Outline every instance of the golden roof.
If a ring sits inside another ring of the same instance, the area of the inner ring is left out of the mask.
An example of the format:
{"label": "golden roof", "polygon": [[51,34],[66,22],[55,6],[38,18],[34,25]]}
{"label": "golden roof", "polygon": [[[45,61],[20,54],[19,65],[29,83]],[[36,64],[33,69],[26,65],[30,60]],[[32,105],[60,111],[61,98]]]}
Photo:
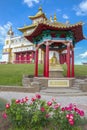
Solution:
{"label": "golden roof", "polygon": [[42,16],[46,19],[47,19],[44,13],[43,12],[41,7],[40,7],[38,12],[35,14],[37,15],[31,16],[28,17],[32,20]]}
{"label": "golden roof", "polygon": [[37,23],[33,24],[30,25],[26,26],[25,26],[21,28],[18,28],[18,30],[22,31],[20,32],[25,32],[26,30],[35,28],[37,25]]}

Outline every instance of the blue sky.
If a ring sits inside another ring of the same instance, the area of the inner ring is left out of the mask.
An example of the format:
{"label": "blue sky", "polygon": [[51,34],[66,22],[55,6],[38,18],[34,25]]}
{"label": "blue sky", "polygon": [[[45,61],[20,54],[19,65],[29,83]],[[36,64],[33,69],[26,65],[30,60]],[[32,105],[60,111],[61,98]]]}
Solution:
{"label": "blue sky", "polygon": [[[71,24],[73,24],[77,22],[81,21],[84,23],[83,28],[83,32],[86,37],[87,37],[87,0],[54,0],[56,1],[52,0],[3,0],[1,1],[0,2],[0,57],[1,59],[3,44],[4,46],[4,41],[5,37],[10,25],[12,25],[13,29],[15,33],[15,35],[21,35],[21,33],[16,29],[23,26],[26,24],[27,25],[31,24],[31,20],[28,19],[28,16],[33,15],[34,15],[37,13],[39,6],[42,6],[44,12],[49,19],[51,15],[52,16],[56,13],[58,21],[63,23],[67,21],[67,20],[70,21]],[[83,40],[77,44],[75,48],[75,64],[80,64],[83,62],[87,62],[87,40]]]}

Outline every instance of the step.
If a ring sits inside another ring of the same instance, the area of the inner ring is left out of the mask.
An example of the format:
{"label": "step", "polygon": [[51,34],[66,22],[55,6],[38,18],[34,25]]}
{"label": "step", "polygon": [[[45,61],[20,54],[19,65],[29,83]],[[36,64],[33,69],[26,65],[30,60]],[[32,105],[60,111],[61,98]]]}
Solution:
{"label": "step", "polygon": [[68,93],[66,92],[72,93],[81,92],[81,90],[71,89],[73,88],[69,89],[50,89],[46,88],[48,89],[42,90],[39,92],[52,93]]}
{"label": "step", "polygon": [[74,96],[87,96],[87,92],[83,92],[75,93],[45,93],[41,92],[39,93],[43,95],[54,96],[71,96],[69,97]]}

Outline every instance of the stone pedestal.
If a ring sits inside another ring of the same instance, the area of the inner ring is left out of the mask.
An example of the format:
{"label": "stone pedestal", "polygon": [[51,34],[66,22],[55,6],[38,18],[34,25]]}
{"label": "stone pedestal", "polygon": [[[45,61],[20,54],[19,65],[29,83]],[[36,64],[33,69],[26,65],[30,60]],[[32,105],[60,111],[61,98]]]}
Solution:
{"label": "stone pedestal", "polygon": [[61,66],[62,65],[50,65],[49,70],[49,77],[53,78],[51,77],[56,78],[63,78],[64,77],[63,74],[63,70]]}

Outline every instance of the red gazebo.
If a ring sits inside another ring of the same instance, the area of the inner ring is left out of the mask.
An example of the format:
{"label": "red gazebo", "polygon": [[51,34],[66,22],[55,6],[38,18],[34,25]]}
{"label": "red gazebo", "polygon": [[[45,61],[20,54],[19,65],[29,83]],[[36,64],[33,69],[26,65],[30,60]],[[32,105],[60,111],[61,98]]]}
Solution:
{"label": "red gazebo", "polygon": [[[43,73],[44,77],[49,77],[49,51],[51,50],[57,51],[59,54],[59,58],[60,64],[62,64],[66,63],[67,67],[67,77],[74,77],[74,52],[75,44],[80,41],[84,39],[83,33],[82,30],[82,22],[77,23],[72,25],[68,23],[69,24],[64,24],[56,22],[41,21],[38,25],[33,31],[31,34],[25,36],[28,40],[34,43],[36,47],[35,54],[35,77],[38,77],[38,49],[41,48],[44,52],[44,71]],[[67,53],[61,53],[65,51]]]}

